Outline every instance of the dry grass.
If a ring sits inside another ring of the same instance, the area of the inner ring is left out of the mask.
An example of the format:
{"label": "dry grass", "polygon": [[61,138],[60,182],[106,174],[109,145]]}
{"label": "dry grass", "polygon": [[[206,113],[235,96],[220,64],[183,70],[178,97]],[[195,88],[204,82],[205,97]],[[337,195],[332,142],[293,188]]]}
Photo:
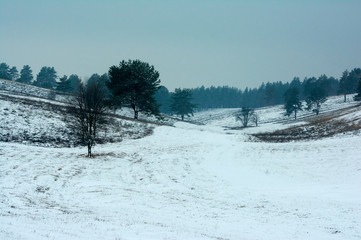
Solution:
{"label": "dry grass", "polygon": [[361,107],[353,107],[355,106],[346,108],[334,111],[326,114],[313,117],[308,119],[306,124],[299,126],[291,127],[283,130],[279,130],[269,133],[264,133],[252,134],[257,138],[262,141],[271,142],[285,142],[317,139],[334,136],[334,135],[348,132],[352,132],[357,131],[361,129],[361,118],[347,119],[341,119],[339,118],[346,115],[357,111],[361,111]]}

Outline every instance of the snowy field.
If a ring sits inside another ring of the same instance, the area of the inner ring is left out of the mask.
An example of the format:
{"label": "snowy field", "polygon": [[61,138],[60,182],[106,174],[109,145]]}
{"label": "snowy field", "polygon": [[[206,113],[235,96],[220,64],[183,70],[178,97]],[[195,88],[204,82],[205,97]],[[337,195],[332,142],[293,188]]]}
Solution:
{"label": "snowy field", "polygon": [[[152,135],[139,139],[126,139],[122,142],[95,146],[95,158],[86,158],[86,148],[50,148],[0,142],[0,207],[1,211],[0,226],[0,239],[214,239],[250,239],[361,239],[361,134],[345,134],[319,140],[284,143],[251,142],[247,132],[268,131],[283,128],[295,123],[282,124],[278,120],[282,111],[277,107],[263,109],[260,127],[243,130],[225,130],[222,126],[236,126],[240,122],[235,122],[230,110],[220,110],[197,114],[192,120],[202,121],[206,125],[196,125],[179,122],[173,126],[157,126]],[[342,103],[341,98],[334,98],[327,109],[350,106],[355,103]],[[357,112],[348,117],[359,118],[361,113]]]}

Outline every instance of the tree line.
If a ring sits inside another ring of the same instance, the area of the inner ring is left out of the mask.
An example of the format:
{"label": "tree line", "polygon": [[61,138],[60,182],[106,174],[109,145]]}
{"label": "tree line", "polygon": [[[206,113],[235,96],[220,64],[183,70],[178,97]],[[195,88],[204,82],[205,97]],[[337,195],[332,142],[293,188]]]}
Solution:
{"label": "tree line", "polygon": [[[302,81],[297,76],[290,82],[283,83],[279,81],[263,83],[257,88],[249,88],[247,87],[243,90],[234,87],[224,86],[215,87],[213,86],[207,88],[203,86],[191,89],[184,89],[183,95],[187,91],[190,96],[191,108],[198,111],[206,109],[221,108],[235,108],[246,107],[255,108],[280,104],[284,103],[285,94],[290,98],[290,92],[287,90],[296,88],[298,91],[298,97],[300,101],[310,99],[311,93],[315,94],[316,89],[327,97],[340,94],[344,95],[344,101],[346,101],[346,95],[356,93],[361,72],[361,68],[355,68],[351,71],[345,70],[339,79],[322,75],[318,78],[314,77],[306,78]],[[77,91],[82,79],[74,73],[68,77],[65,75],[58,78],[57,73],[53,67],[43,66],[34,79],[30,65],[24,65],[20,72],[20,74],[15,66],[11,67],[5,63],[0,63],[0,78],[17,81],[19,82],[70,93],[78,92]],[[170,113],[180,111],[174,111],[175,106],[174,101],[180,93],[181,89],[176,89],[171,93],[166,87],[162,86],[158,83],[154,96],[158,105],[158,110],[163,113]],[[93,74],[86,82],[100,81],[104,84],[110,81],[109,76],[110,71],[116,71],[113,67],[109,72],[102,75]],[[136,115],[140,108],[133,100],[133,104],[130,104]],[[133,85],[134,89],[140,86]],[[143,102],[138,105],[143,105],[147,102]],[[148,86],[142,86],[144,89]]]}
{"label": "tree line", "polygon": [[[30,84],[36,86],[61,91],[70,93],[72,92],[76,92],[78,88],[81,81],[80,77],[74,73],[68,77],[65,75],[59,78],[56,71],[53,67],[43,66],[39,72],[34,79],[33,71],[29,65],[24,65],[20,72],[20,74],[15,66],[11,67],[5,63],[0,63],[0,78],[2,79],[11,80],[26,84]],[[94,74],[91,78],[97,77]]]}
{"label": "tree line", "polygon": [[[346,95],[356,93],[359,79],[361,74],[361,68],[356,68],[350,71],[344,71],[340,79],[323,75],[317,78],[315,77],[305,78],[302,82],[299,77],[296,77],[290,82],[283,83],[279,81],[263,83],[257,88],[249,88],[247,87],[243,90],[234,87],[224,86],[215,87],[213,86],[207,88],[203,86],[196,88],[190,89],[193,97],[193,103],[197,106],[197,110],[201,110],[217,108],[233,108],[248,107],[255,108],[276,105],[284,103],[284,96],[288,89],[293,88],[297,88],[299,93],[299,100],[307,100],[314,88],[322,89],[325,93],[326,97],[333,96],[341,94],[345,96],[345,102],[346,100]],[[161,106],[161,111],[165,113],[171,113],[170,102],[172,93],[163,86],[157,93],[156,97]]]}
{"label": "tree line", "polygon": [[[166,105],[157,100],[165,88],[160,86],[159,73],[155,70],[153,66],[139,60],[132,60],[126,61],[122,60],[118,66],[111,66],[108,72],[101,75],[95,73],[88,79],[83,82],[77,74],[71,74],[69,77],[65,75],[59,77],[54,67],[43,66],[34,79],[32,68],[28,65],[24,65],[20,72],[20,74],[15,66],[11,67],[5,63],[0,63],[0,78],[3,79],[16,81],[22,83],[72,94],[81,94],[78,92],[88,85],[101,84],[103,91],[105,88],[107,98],[112,99],[107,102],[113,106],[125,106],[129,107],[133,110],[135,119],[138,119],[139,112],[160,116],[160,112],[169,112],[168,108],[183,118],[186,115],[193,113],[193,109],[196,105],[190,104],[186,107],[182,105],[185,103],[184,96],[189,102],[192,97],[187,90],[180,90],[175,92],[172,99],[169,93],[166,89],[169,100]],[[178,103],[179,100],[183,104]]]}

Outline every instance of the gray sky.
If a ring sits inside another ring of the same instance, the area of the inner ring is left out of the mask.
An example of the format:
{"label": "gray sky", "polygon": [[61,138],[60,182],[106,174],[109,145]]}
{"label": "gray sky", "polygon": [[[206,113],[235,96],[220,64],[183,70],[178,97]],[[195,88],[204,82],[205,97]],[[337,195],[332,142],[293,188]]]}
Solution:
{"label": "gray sky", "polygon": [[35,77],[42,66],[54,66],[59,75],[77,74],[83,78],[95,73],[101,74],[108,71],[110,66],[119,64],[120,60],[137,59],[148,62],[160,72],[162,84],[173,91],[175,87],[187,87],[227,85],[242,88],[259,86],[262,82],[291,81],[295,75],[303,78],[325,74],[329,76],[340,77],[343,70],[361,67],[361,0],[285,1],[257,1],[215,0],[151,1],[69,0],[58,1],[20,0],[0,0],[0,61],[20,69],[27,64],[31,66]]}

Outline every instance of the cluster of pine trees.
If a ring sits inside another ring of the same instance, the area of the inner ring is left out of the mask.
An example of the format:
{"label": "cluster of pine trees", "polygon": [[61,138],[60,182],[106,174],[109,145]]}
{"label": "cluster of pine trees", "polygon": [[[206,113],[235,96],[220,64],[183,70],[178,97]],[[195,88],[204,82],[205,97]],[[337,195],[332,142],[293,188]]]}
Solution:
{"label": "cluster of pine trees", "polygon": [[[285,103],[285,93],[291,88],[295,88],[298,92],[298,96],[300,100],[308,100],[313,89],[321,89],[320,91],[324,92],[326,97],[341,94],[345,95],[346,100],[346,94],[356,93],[361,73],[361,68],[356,68],[349,72],[347,69],[339,80],[333,77],[328,77],[324,74],[317,78],[314,77],[306,78],[302,81],[296,76],[291,82],[281,83],[283,82],[263,83],[260,87],[251,89],[247,88],[243,91],[237,88],[225,86],[221,87],[214,87],[214,86],[207,88],[203,86],[191,90],[193,97],[192,103],[196,105],[198,110],[218,108],[233,108],[248,107],[255,108],[280,104]],[[163,87],[157,92],[156,97],[157,101],[161,104],[161,112],[168,113],[172,111],[170,107],[172,94],[167,88]]]}
{"label": "cluster of pine trees", "polygon": [[[20,74],[15,66],[10,68],[8,64],[4,63],[0,63],[0,79],[3,79],[15,81],[26,84],[30,84],[36,86],[44,88],[53,89],[59,91],[70,93],[74,93],[78,91],[81,80],[79,76],[75,74],[71,74],[69,77],[65,75],[59,78],[54,67],[50,67],[46,66],[42,67],[34,80],[33,71],[29,65],[24,65],[20,72]],[[109,79],[108,74],[99,75],[95,73],[86,81],[89,83],[96,81],[100,81],[104,83],[110,80]]]}

